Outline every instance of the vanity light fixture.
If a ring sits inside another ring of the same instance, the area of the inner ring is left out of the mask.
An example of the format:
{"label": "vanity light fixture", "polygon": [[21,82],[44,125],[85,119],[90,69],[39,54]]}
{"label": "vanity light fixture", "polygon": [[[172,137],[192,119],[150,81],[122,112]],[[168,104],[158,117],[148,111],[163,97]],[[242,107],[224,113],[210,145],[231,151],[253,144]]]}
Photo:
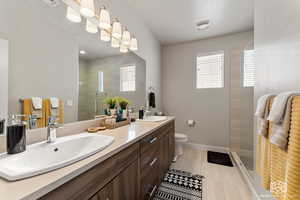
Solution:
{"label": "vanity light fixture", "polygon": [[117,39],[113,37],[111,39],[111,46],[114,48],[119,48],[120,46],[120,41]]}
{"label": "vanity light fixture", "polygon": [[93,23],[88,19],[86,21],[86,31],[90,33],[94,33],[93,34],[98,32],[98,28],[97,25],[96,25]]}
{"label": "vanity light fixture", "polygon": [[69,6],[68,5],[67,10],[66,18],[72,22],[79,23],[81,22],[81,18],[80,13],[76,12],[74,9]]}
{"label": "vanity light fixture", "polygon": [[122,42],[121,40],[122,44],[124,44],[126,46],[130,46],[131,41],[130,37],[130,33],[127,29],[126,26],[125,28],[122,35]]}
{"label": "vanity light fixture", "polygon": [[113,21],[112,32],[112,37],[114,37],[119,40],[122,38],[122,31],[121,24],[116,18],[114,22]]}
{"label": "vanity light fixture", "polygon": [[81,0],[80,3],[80,12],[83,16],[88,17],[90,18],[95,16],[95,11],[94,0]]}
{"label": "vanity light fixture", "polygon": [[138,46],[137,39],[133,36],[131,39],[131,41],[129,49],[132,51],[137,51],[138,50]]}
{"label": "vanity light fixture", "polygon": [[110,41],[110,39],[111,37],[109,32],[103,29],[102,29],[100,33],[100,38],[101,40],[106,42]]}
{"label": "vanity light fixture", "polygon": [[127,53],[128,51],[128,49],[126,45],[122,43],[120,47],[120,52],[123,53]]}
{"label": "vanity light fixture", "polygon": [[111,24],[109,11],[103,6],[100,10],[99,19],[99,25],[100,29],[104,29],[106,30],[111,29]]}

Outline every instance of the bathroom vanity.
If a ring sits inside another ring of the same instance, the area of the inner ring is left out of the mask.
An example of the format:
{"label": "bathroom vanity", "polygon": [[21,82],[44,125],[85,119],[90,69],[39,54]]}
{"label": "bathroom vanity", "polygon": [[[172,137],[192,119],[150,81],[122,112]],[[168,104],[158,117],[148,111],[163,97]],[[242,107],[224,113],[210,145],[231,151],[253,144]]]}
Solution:
{"label": "bathroom vanity", "polygon": [[[68,200],[66,199],[83,200],[138,200],[151,199],[162,180],[171,163],[174,156],[174,142],[175,126],[173,117],[168,117],[165,121],[157,122],[137,122],[130,125],[97,133],[114,137],[114,143],[102,151],[66,167],[44,174],[18,181],[10,182],[0,179],[0,196],[8,200],[17,199]],[[8,192],[13,190],[14,187],[19,189],[14,193]]]}

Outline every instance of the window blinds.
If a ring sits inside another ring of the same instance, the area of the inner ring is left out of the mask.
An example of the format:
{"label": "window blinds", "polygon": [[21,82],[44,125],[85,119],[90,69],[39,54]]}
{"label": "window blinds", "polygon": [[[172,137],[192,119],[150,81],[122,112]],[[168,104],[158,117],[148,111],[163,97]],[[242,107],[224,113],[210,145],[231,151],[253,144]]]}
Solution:
{"label": "window blinds", "polygon": [[197,59],[197,88],[220,88],[224,87],[224,53],[217,53],[219,54],[215,54],[204,56],[198,56]]}
{"label": "window blinds", "polygon": [[245,50],[244,53],[244,76],[243,83],[244,87],[254,87],[255,85],[256,77],[256,73],[255,56],[255,51],[253,50]]}
{"label": "window blinds", "polygon": [[134,66],[129,66],[125,67],[121,67],[120,70],[120,91],[124,92],[131,91],[135,91],[136,89],[135,81],[136,79],[136,67]]}

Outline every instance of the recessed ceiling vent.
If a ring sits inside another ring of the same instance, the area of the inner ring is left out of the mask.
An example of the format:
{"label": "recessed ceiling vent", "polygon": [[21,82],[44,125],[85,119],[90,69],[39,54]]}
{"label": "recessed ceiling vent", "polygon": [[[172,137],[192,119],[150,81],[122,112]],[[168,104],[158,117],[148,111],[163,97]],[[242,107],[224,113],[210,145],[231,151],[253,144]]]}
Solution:
{"label": "recessed ceiling vent", "polygon": [[209,28],[210,26],[210,20],[206,19],[207,20],[203,20],[197,23],[196,25],[196,29],[199,30],[204,30]]}
{"label": "recessed ceiling vent", "polygon": [[49,5],[51,7],[55,7],[61,4],[61,0],[42,0]]}

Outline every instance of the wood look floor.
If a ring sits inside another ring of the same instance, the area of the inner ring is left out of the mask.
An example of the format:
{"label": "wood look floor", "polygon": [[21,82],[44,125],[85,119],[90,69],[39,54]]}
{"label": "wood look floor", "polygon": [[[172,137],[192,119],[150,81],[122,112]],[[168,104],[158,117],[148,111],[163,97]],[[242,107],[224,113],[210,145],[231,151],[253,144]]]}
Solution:
{"label": "wood look floor", "polygon": [[176,163],[172,164],[171,168],[188,171],[194,174],[197,174],[205,176],[203,183],[203,200],[253,200],[253,196],[250,191],[247,187],[239,173],[237,168],[233,167],[228,167],[220,165],[212,164],[207,162],[207,151],[201,150],[194,147],[188,146],[184,146],[184,155],[179,158]]}

